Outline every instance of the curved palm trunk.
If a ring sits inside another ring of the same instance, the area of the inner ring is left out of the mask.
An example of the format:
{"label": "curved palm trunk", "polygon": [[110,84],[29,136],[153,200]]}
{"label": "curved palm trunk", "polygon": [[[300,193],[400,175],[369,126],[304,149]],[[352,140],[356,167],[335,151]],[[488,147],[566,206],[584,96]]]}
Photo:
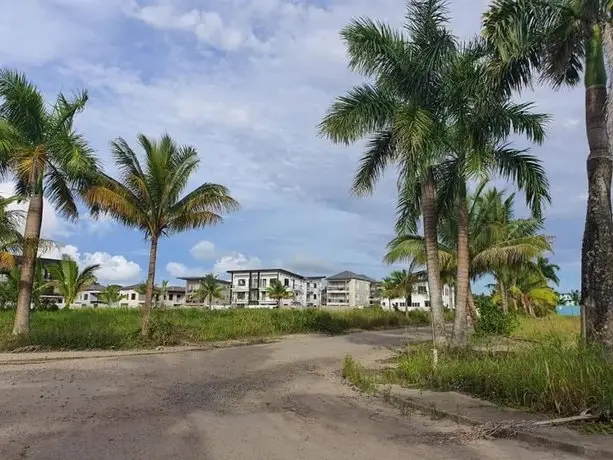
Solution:
{"label": "curved palm trunk", "polygon": [[148,335],[153,296],[153,292],[155,276],[155,272],[157,252],[158,237],[154,235],[151,239],[150,258],[149,262],[148,275],[145,296],[145,301],[142,310],[141,334],[144,336]]}
{"label": "curved palm trunk", "polygon": [[456,278],[457,296],[454,323],[453,336],[453,343],[457,346],[465,346],[467,339],[467,313],[466,309],[469,284],[469,269],[470,265],[469,254],[469,236],[468,232],[469,216],[466,195],[466,185],[461,183],[458,204],[458,224],[457,247],[457,273]]}
{"label": "curved palm trunk", "polygon": [[43,198],[42,194],[32,195],[30,199],[26,220],[24,236],[23,254],[21,264],[21,271],[19,289],[13,333],[14,335],[27,334],[29,330],[29,319],[36,265],[37,254],[42,222],[43,206]]}
{"label": "curved palm trunk", "polygon": [[611,186],[613,163],[607,142],[605,111],[607,92],[606,88],[607,80],[603,54],[603,46],[600,26],[594,26],[592,36],[587,46],[585,85],[586,89],[586,129],[590,152],[587,159],[588,198],[585,227],[582,248],[582,289],[581,294],[584,323],[582,328],[585,332],[588,341],[600,343],[613,354],[613,217],[611,207]]}
{"label": "curved palm trunk", "polygon": [[437,215],[435,202],[436,196],[436,187],[431,169],[430,168],[422,185],[422,207],[425,245],[426,249],[427,275],[430,294],[430,302],[432,317],[432,324],[433,340],[435,344],[446,345],[445,328],[445,323],[442,308],[442,300],[439,261],[437,239]]}

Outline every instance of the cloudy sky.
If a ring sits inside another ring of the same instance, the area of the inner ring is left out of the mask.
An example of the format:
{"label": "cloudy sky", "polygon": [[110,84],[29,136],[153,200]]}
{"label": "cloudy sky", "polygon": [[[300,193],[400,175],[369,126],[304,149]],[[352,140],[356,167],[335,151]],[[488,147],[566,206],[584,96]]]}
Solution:
{"label": "cloudy sky", "polygon": [[[390,269],[380,262],[387,242],[393,235],[395,177],[390,171],[371,198],[357,200],[348,193],[361,146],[337,147],[317,137],[315,128],[333,98],[361,80],[346,69],[346,55],[337,31],[353,17],[368,16],[400,25],[406,8],[404,0],[21,0],[0,0],[0,64],[25,71],[51,99],[56,92],[88,88],[91,101],[77,123],[112,173],[108,142],[119,135],[132,143],[138,131],[156,137],[167,131],[180,142],[197,146],[202,165],[191,186],[208,181],[226,184],[242,205],[242,210],[228,217],[222,226],[171,237],[160,244],[157,277],[175,281],[175,277],[237,268],[275,265],[307,273],[329,274],[346,269],[381,278]],[[525,93],[520,97],[537,102],[538,110],[554,115],[546,145],[533,149],[545,162],[552,186],[553,204],[547,212],[547,231],[555,237],[555,261],[561,266],[562,290],[579,287],[580,247],[586,192],[584,159],[586,154],[581,88],[553,93],[538,87],[535,93]],[[43,228],[44,235],[66,245],[64,250],[83,263],[101,263],[103,281],[125,283],[144,279],[149,249],[141,234],[108,220],[93,221],[84,213],[76,224],[62,221],[47,206]],[[451,0],[454,32],[462,38],[476,34],[485,0]],[[10,193],[10,184],[0,184],[0,194]]]}

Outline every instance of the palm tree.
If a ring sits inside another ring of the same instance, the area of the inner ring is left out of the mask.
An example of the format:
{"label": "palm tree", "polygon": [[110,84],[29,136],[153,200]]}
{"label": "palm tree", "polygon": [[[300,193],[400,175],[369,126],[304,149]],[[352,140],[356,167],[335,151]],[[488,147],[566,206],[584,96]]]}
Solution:
{"label": "palm tree", "polygon": [[613,120],[613,101],[607,97],[607,85],[608,81],[605,58],[611,63],[613,59],[613,32],[611,20],[612,6],[610,0],[494,0],[483,19],[483,33],[495,54],[496,70],[513,89],[531,85],[536,74],[556,89],[564,85],[574,86],[584,82],[586,96],[585,101],[586,127],[589,149],[587,160],[588,194],[586,220],[582,248],[582,283],[581,294],[587,339],[613,350],[613,219],[611,207],[611,182],[613,159],[607,136],[607,120]]}
{"label": "palm tree", "polygon": [[98,299],[104,304],[110,307],[115,305],[119,303],[119,302],[126,297],[120,293],[122,287],[118,285],[109,285],[101,291],[98,295]]}
{"label": "palm tree", "polygon": [[159,298],[159,306],[164,309],[164,300],[168,292],[169,286],[169,281],[164,279],[158,288],[158,292],[157,294]]}
{"label": "palm tree", "polygon": [[236,210],[239,205],[229,194],[229,190],[225,186],[211,183],[204,183],[188,194],[181,196],[187,185],[189,180],[196,171],[199,164],[198,152],[192,146],[178,146],[170,136],[164,135],[158,142],[139,133],[138,140],[145,153],[146,162],[143,168],[136,154],[124,139],[119,138],[111,144],[115,162],[120,174],[120,180],[116,180],[106,175],[101,175],[97,183],[87,190],[85,198],[91,207],[94,214],[107,213],[126,225],[142,230],[146,238],[150,240],[150,255],[145,300],[142,310],[141,333],[147,335],[154,288],[157,249],[160,238],[171,234],[222,223],[222,213]]}
{"label": "palm tree", "polygon": [[[20,289],[21,269],[19,265],[15,263],[10,270],[4,273],[6,278],[4,282],[0,283],[0,301],[5,307],[16,308],[18,297]],[[32,303],[37,309],[41,303],[41,297],[50,286],[51,288],[51,283],[44,279],[42,265],[38,258],[35,265],[35,270],[32,294]]]}
{"label": "palm tree", "polygon": [[444,135],[448,108],[444,99],[447,74],[453,57],[457,52],[456,40],[447,28],[447,10],[443,0],[409,0],[407,10],[405,32],[397,31],[387,25],[363,18],[355,20],[342,30],[341,35],[346,44],[350,60],[349,67],[367,77],[369,83],[355,87],[334,102],[320,125],[320,133],[336,143],[350,144],[368,136],[366,150],[360,162],[353,186],[353,192],[358,195],[371,194],[385,167],[392,165],[398,166],[398,189],[405,202],[403,209],[405,226],[416,232],[418,217],[422,215],[427,254],[427,269],[433,319],[433,334],[436,342],[445,343],[441,288],[437,252],[437,219],[435,203],[436,185],[433,168],[446,146]]}
{"label": "palm tree", "polygon": [[10,205],[19,201],[19,197],[14,196],[9,198],[0,197],[0,269],[9,269],[13,267],[15,262],[14,253],[19,252],[23,249],[23,237],[19,229],[23,221],[24,216],[22,211],[7,209]]}
{"label": "palm tree", "polygon": [[266,291],[268,297],[274,300],[277,300],[277,308],[281,308],[283,299],[289,299],[293,298],[293,293],[286,288],[278,279],[272,279]]}
{"label": "palm tree", "polygon": [[101,266],[97,264],[88,266],[80,271],[76,262],[66,255],[59,263],[51,265],[47,268],[53,281],[53,285],[64,298],[66,307],[69,309],[76,299],[78,294],[97,282],[95,273]]}
{"label": "palm tree", "polygon": [[[388,299],[389,305],[391,309],[392,307],[391,302],[393,298],[396,298],[402,295],[399,291],[397,286],[390,277],[383,278],[381,289],[381,297]],[[394,310],[397,310],[397,307],[393,306]]]}
{"label": "palm tree", "polygon": [[194,296],[199,302],[203,302],[206,300],[208,300],[209,309],[212,309],[212,305],[213,299],[223,299],[223,288],[220,284],[217,276],[212,274],[208,274],[201,280],[198,289],[195,291]]}
{"label": "palm tree", "polygon": [[13,334],[27,334],[29,329],[29,315],[43,212],[43,196],[47,199],[63,217],[74,219],[79,215],[75,200],[75,189],[82,191],[98,168],[96,159],[86,142],[73,128],[75,115],[83,110],[87,101],[87,92],[77,93],[72,100],[60,94],[52,108],[48,108],[39,90],[22,74],[6,69],[0,71],[0,174],[11,174],[15,181],[17,194],[29,202],[26,219],[21,264],[21,278]]}
{"label": "palm tree", "polygon": [[405,306],[406,304],[405,313],[408,317],[409,308],[412,304],[412,294],[417,283],[424,281],[428,278],[424,270],[415,271],[421,265],[414,259],[410,262],[408,270],[393,271],[390,275],[389,281],[394,291],[405,297]]}

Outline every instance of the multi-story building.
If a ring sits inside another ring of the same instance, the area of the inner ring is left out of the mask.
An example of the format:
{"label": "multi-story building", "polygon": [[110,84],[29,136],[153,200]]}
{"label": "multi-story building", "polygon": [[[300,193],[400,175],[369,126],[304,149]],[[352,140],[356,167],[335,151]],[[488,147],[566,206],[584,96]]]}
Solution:
{"label": "multi-story building", "polygon": [[376,284],[376,281],[364,275],[354,273],[350,271],[344,271],[326,278],[326,307],[332,309],[357,308],[362,308],[370,305],[371,293],[371,285]]}
{"label": "multi-story building", "polygon": [[243,270],[232,270],[228,271],[231,277],[230,283],[231,287],[230,300],[231,305],[239,307],[261,307],[276,308],[279,304],[278,300],[270,298],[267,293],[268,288],[273,280],[278,280],[294,296],[290,298],[281,300],[281,307],[295,307],[320,306],[323,281],[324,277],[306,277],[287,270],[274,268],[275,269]]}
{"label": "multi-story building", "polygon": [[[409,310],[414,309],[425,309],[430,307],[430,297],[428,284],[426,281],[415,284],[411,298],[411,303],[408,307]],[[387,309],[395,309],[403,311],[407,310],[406,299],[404,298],[394,298],[390,299],[386,298],[382,298],[380,302],[382,308]],[[455,308],[455,293],[453,288],[448,285],[444,285],[441,291],[443,303],[444,308]]]}
{"label": "multi-story building", "polygon": [[[208,300],[201,301],[194,298],[194,292],[198,290],[201,282],[205,277],[182,277],[178,279],[185,280],[186,284],[184,289],[185,295],[185,305],[190,306],[208,306]],[[212,299],[211,306],[214,308],[220,308],[230,306],[230,287],[231,283],[229,281],[218,279],[217,282],[221,287],[221,291],[222,297],[217,299]]]}
{"label": "multi-story building", "polygon": [[105,289],[105,286],[98,284],[94,284],[87,288],[83,291],[78,294],[77,299],[74,306],[87,307],[96,307],[102,304],[99,298],[99,294]]}
{"label": "multi-story building", "polygon": [[[181,286],[168,286],[166,289],[166,294],[162,296],[158,294],[154,294],[153,299],[154,304],[159,306],[163,304],[166,307],[173,307],[185,305],[186,295],[185,288]],[[119,304],[120,307],[125,308],[132,308],[141,307],[145,301],[145,295],[142,291],[142,284],[136,284],[122,287],[120,293],[123,297]]]}

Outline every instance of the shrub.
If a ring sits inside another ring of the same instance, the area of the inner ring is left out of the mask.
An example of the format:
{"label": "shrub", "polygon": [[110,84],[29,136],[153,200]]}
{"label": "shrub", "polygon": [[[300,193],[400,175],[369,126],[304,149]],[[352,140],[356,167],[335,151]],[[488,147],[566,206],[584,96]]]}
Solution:
{"label": "shrub", "polygon": [[480,315],[474,326],[476,335],[480,336],[493,335],[509,336],[518,323],[515,315],[502,312],[490,297],[482,297],[477,300],[476,306]]}

